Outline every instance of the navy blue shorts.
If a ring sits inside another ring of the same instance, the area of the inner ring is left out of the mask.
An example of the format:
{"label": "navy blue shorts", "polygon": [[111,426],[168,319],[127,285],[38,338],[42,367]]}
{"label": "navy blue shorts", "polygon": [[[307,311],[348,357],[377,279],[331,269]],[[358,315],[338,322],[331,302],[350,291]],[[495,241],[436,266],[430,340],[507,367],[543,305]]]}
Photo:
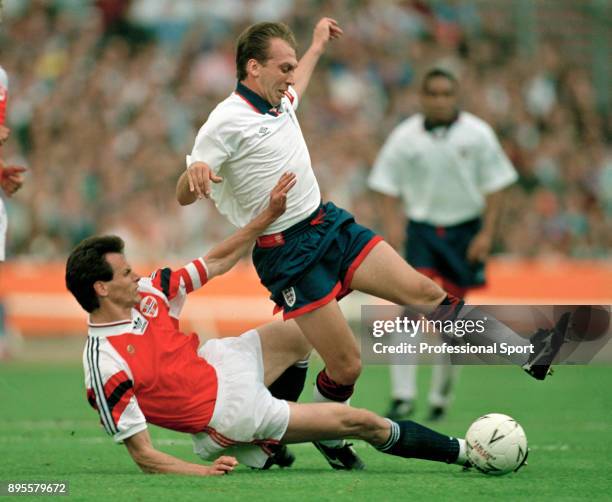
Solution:
{"label": "navy blue shorts", "polygon": [[371,250],[382,238],[367,228],[357,224],[350,213],[329,202],[320,206],[311,216],[280,233],[259,237],[253,252],[253,262],[262,283],[271,294],[270,298],[276,303],[275,313],[282,310],[284,319],[293,318],[323,306],[334,299],[339,299],[351,292],[350,285],[354,272]]}
{"label": "navy blue shorts", "polygon": [[406,261],[420,272],[430,277],[439,277],[445,282],[444,286],[448,290],[451,285],[461,289],[466,289],[485,285],[485,267],[483,262],[473,263],[469,262],[466,257],[468,247],[473,238],[481,230],[481,219],[475,219],[461,224],[447,227],[438,227],[424,223],[410,221],[407,226],[407,238],[405,250]]}

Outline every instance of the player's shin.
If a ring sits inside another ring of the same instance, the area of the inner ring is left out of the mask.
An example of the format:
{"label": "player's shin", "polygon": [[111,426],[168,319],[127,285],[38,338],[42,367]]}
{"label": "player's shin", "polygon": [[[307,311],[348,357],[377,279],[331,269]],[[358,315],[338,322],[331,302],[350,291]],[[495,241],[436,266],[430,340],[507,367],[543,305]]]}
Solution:
{"label": "player's shin", "polygon": [[[308,359],[304,359],[287,368],[268,388],[270,392],[275,398],[297,403],[304,386],[308,368]],[[281,468],[289,467],[295,462],[295,455],[288,449],[286,445],[280,444],[268,447],[272,453],[264,465],[262,469],[266,470],[277,464]]]}
{"label": "player's shin", "polygon": [[374,446],[381,452],[406,458],[413,458],[464,465],[467,461],[465,446],[465,440],[447,436],[409,420],[396,422],[389,420],[391,426],[389,436],[385,443]]}
{"label": "player's shin", "polygon": [[[484,312],[477,307],[465,306],[463,300],[448,294],[440,305],[427,317],[431,320],[438,321],[443,321],[460,319],[464,321],[481,322],[486,319],[486,326],[484,332],[474,331],[460,336],[452,336],[453,342],[460,344],[467,343],[480,346],[489,346],[505,344],[508,346],[529,348],[530,340],[521,336],[505,324],[497,319],[488,312]],[[526,350],[521,350],[511,353],[499,354],[512,363],[522,366],[528,361],[530,351]],[[494,357],[489,361],[486,354],[478,356],[486,362],[495,363]]]}
{"label": "player's shin", "polygon": [[[351,396],[354,390],[354,384],[350,385],[343,385],[336,382],[330,378],[325,369],[322,369],[317,376],[316,383],[313,392],[313,401],[322,403],[329,402],[348,404]],[[334,448],[343,444],[344,440],[326,440],[320,442],[329,447]]]}
{"label": "player's shin", "polygon": [[308,368],[308,360],[306,359],[297,362],[293,365],[287,368],[269,387],[270,392],[275,398],[293,402],[297,402],[304,387]]}

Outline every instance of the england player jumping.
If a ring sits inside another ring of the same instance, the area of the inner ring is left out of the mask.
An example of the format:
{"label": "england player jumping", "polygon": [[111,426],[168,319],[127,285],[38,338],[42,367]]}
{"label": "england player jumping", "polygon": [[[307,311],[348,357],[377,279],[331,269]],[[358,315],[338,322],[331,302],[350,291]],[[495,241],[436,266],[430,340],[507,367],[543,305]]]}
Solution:
{"label": "england player jumping", "polygon": [[[296,404],[274,398],[266,387],[312,348],[294,322],[273,322],[236,337],[210,340],[200,347],[197,335],[180,332],[179,316],[187,295],[231,268],[254,241],[285,209],[287,193],[295,183],[293,175],[284,175],[272,192],[269,206],[256,218],[206,255],[175,271],[165,268],[157,270],[151,277],[141,278],[132,270],[123,253],[123,241],[117,236],[92,237],[83,241],[72,252],[66,264],[66,284],[81,306],[90,313],[89,332],[83,358],[88,402],[99,412],[101,423],[115,441],[124,443],[136,464],[145,472],[196,475],[221,475],[233,470],[239,461],[253,468],[268,467],[269,456],[279,444],[337,438],[357,438],[365,440],[386,454],[466,465],[465,442],[436,432],[411,421],[392,422],[369,411],[333,403]],[[215,459],[212,465],[189,463],[156,450],[147,431],[147,422],[192,435],[195,452],[203,459]]]}
{"label": "england player jumping", "polygon": [[[258,23],[247,28],[238,39],[236,57],[238,83],[234,92],[214,109],[198,133],[191,154],[187,156],[187,169],[178,180],[176,194],[179,204],[188,205],[203,197],[212,197],[219,211],[238,227],[242,227],[264,208],[269,193],[282,171],[287,170],[296,173],[297,183],[288,200],[286,213],[264,230],[253,251],[253,260],[259,276],[285,320],[293,319],[327,365],[317,376],[313,399],[318,402],[348,402],[361,369],[360,350],[337,301],[353,290],[359,290],[401,305],[418,305],[421,313],[436,321],[456,316],[463,303],[406,263],[393,248],[370,230],[357,224],[349,213],[329,202],[323,203],[306,144],[295,113],[317,62],[330,40],[341,37],[342,31],[335,20],[323,17],[316,25],[311,45],[298,63],[294,35],[283,23]],[[363,463],[342,440],[316,444],[334,468],[363,468]]]}
{"label": "england player jumping", "polygon": [[[283,170],[290,170],[298,176],[296,186],[288,200],[286,213],[264,230],[253,252],[253,260],[260,278],[285,319],[294,319],[308,339],[325,361],[326,367],[318,374],[314,397],[316,401],[348,402],[361,369],[359,347],[336,301],[354,289],[385,298],[397,304],[415,304],[429,306],[432,313],[439,304],[452,302],[436,284],[407,265],[394,250],[371,231],[357,224],[349,213],[330,203],[322,204],[320,190],[312,169],[308,150],[295,114],[299,101],[306,89],[315,66],[329,41],[343,35],[335,20],[324,18],[315,26],[312,44],[297,64],[294,36],[286,25],[279,23],[262,23],[251,26],[239,37],[236,56],[238,84],[234,93],[216,107],[198,133],[193,150],[187,160],[188,168],[177,183],[177,198],[181,204],[190,204],[199,197],[211,195],[220,212],[241,228],[258,213],[266,202],[268,193]],[[318,446],[335,467],[360,468],[364,465],[344,443],[337,441]]]}

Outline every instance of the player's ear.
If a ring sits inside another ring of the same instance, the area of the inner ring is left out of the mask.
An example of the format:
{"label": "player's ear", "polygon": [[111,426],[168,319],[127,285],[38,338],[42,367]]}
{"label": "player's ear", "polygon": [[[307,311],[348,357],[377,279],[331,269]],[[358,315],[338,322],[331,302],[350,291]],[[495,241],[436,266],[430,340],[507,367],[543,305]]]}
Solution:
{"label": "player's ear", "polygon": [[107,285],[104,281],[95,281],[93,285],[94,290],[96,294],[100,297],[104,297],[108,296],[109,291]]}
{"label": "player's ear", "polygon": [[259,62],[255,59],[253,58],[254,59],[249,59],[246,65],[246,69],[248,74],[254,77],[258,77],[260,73],[261,66]]}

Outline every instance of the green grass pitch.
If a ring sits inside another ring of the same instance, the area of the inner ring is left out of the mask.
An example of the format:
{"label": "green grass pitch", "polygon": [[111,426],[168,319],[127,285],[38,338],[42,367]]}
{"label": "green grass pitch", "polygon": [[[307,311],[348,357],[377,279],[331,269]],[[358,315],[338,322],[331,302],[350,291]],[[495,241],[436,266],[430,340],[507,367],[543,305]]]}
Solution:
{"label": "green grass pitch", "polygon": [[[531,449],[528,465],[518,473],[498,478],[485,476],[476,472],[464,472],[457,466],[397,458],[381,454],[365,444],[357,442],[356,449],[368,464],[365,472],[333,472],[310,444],[293,446],[297,459],[292,469],[258,472],[242,467],[229,476],[218,478],[199,478],[142,474],[131,460],[124,447],[115,445],[100,427],[96,413],[86,404],[81,368],[77,365],[55,365],[4,363],[0,368],[0,480],[69,480],[71,500],[182,500],[199,498],[203,500],[244,500],[251,498],[275,500],[402,500],[423,498],[428,500],[469,499],[551,500],[602,499],[610,497],[610,457],[612,449],[612,401],[609,384],[612,380],[612,366],[563,366],[544,382],[536,382],[515,367],[463,367],[454,405],[448,418],[436,425],[436,429],[452,435],[463,435],[472,420],[488,411],[511,414],[525,427]],[[365,367],[352,404],[381,412],[385,409],[388,393],[388,370],[384,367]],[[151,427],[154,442],[159,449],[187,460],[196,461],[188,436]],[[425,368],[419,373],[422,398],[414,420],[422,420],[426,410],[425,396],[429,370]],[[307,396],[315,372],[310,369]]]}

